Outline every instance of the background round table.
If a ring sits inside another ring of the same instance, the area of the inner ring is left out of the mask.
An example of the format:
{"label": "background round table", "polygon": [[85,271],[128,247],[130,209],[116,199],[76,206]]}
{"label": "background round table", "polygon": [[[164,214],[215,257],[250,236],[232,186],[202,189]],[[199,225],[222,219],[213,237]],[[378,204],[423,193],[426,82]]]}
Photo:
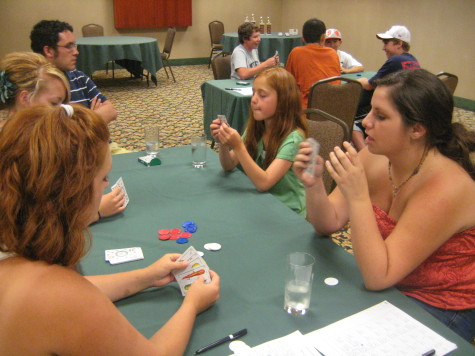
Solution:
{"label": "background round table", "polygon": [[[108,61],[118,61],[119,64],[126,67],[132,74],[141,74],[139,69],[145,69],[152,75],[152,80],[156,85],[156,73],[163,65],[160,54],[157,39],[149,37],[131,36],[99,36],[97,37],[86,37],[78,38],[76,42],[80,53],[77,59],[77,69],[90,76],[97,70],[102,70]],[[140,63],[140,68],[132,63]],[[131,65],[127,68],[127,64]]]}

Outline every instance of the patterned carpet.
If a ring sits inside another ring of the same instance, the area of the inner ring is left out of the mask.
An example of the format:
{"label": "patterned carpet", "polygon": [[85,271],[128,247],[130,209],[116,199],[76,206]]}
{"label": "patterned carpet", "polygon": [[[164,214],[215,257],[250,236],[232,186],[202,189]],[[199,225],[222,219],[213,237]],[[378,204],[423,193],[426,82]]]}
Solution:
{"label": "patterned carpet", "polygon": [[[163,69],[157,73],[158,86],[150,82],[149,88],[145,80],[131,78],[126,70],[115,70],[115,78],[112,78],[112,72],[99,71],[94,73],[93,79],[99,88],[114,105],[118,113],[118,119],[109,125],[112,138],[118,145],[131,151],[140,151],[144,149],[144,126],[148,124],[157,124],[160,128],[161,148],[189,145],[191,136],[203,132],[203,104],[201,94],[200,85],[205,81],[213,79],[212,71],[205,65],[195,65],[173,67],[176,83],[172,79],[168,79]],[[454,120],[462,122],[472,130],[475,130],[475,112],[455,108]],[[351,254],[352,250],[349,236],[349,226],[332,235],[332,240]],[[0,121],[5,120],[7,114],[4,109],[0,114]]]}
{"label": "patterned carpet", "polygon": [[110,124],[110,129],[113,140],[122,147],[134,151],[144,150],[143,131],[144,126],[148,124],[157,124],[160,128],[161,148],[189,145],[191,136],[203,132],[203,104],[201,94],[200,85],[205,81],[213,79],[212,71],[204,65],[173,67],[176,83],[167,78],[163,69],[157,73],[158,87],[151,82],[148,88],[145,80],[131,78],[126,70],[115,70],[115,80],[111,76],[111,71],[107,77],[104,70],[94,73],[94,80],[99,88],[111,101],[119,114],[117,120]]}

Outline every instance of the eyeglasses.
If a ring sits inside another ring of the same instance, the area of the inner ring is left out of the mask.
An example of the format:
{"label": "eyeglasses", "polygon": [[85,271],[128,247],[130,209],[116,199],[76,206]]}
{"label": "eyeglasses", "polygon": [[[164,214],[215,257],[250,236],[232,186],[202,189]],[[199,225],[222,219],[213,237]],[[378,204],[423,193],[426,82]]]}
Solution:
{"label": "eyeglasses", "polygon": [[70,43],[66,45],[57,45],[57,47],[62,47],[70,51],[75,49],[77,48],[77,44],[75,43]]}

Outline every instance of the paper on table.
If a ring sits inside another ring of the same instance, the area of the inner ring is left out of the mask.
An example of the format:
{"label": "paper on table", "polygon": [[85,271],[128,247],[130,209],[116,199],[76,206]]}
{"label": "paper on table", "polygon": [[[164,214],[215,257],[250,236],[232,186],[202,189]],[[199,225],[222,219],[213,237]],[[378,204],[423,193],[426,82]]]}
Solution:
{"label": "paper on table", "polygon": [[241,94],[245,96],[252,96],[253,93],[252,88],[253,87],[245,87],[243,88],[232,88],[232,90]]}
{"label": "paper on table", "polygon": [[436,355],[444,355],[456,349],[456,344],[450,342],[438,334],[387,301],[384,301],[374,306],[322,328],[304,335],[308,342],[326,356],[349,355],[357,356],[378,355],[415,355],[419,356],[432,349],[436,350]]}
{"label": "paper on table", "polygon": [[287,356],[291,355],[296,356],[320,356],[321,354],[316,351],[308,342],[301,333],[299,330],[283,337],[269,341],[254,347],[250,350],[244,351],[237,354],[232,354],[235,356]]}

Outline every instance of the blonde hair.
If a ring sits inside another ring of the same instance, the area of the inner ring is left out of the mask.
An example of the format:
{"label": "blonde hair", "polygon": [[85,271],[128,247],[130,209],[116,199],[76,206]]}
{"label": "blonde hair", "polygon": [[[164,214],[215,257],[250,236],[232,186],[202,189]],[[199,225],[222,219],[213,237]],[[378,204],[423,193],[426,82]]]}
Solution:
{"label": "blonde hair", "polygon": [[31,52],[13,52],[6,55],[0,62],[0,72],[5,71],[7,80],[15,86],[12,93],[4,103],[0,102],[0,104],[10,108],[14,106],[16,98],[21,91],[28,91],[30,99],[34,99],[43,90],[48,79],[46,76],[50,76],[59,79],[64,84],[66,101],[67,103],[70,98],[70,89],[69,82],[64,73],[47,60],[43,55]]}

